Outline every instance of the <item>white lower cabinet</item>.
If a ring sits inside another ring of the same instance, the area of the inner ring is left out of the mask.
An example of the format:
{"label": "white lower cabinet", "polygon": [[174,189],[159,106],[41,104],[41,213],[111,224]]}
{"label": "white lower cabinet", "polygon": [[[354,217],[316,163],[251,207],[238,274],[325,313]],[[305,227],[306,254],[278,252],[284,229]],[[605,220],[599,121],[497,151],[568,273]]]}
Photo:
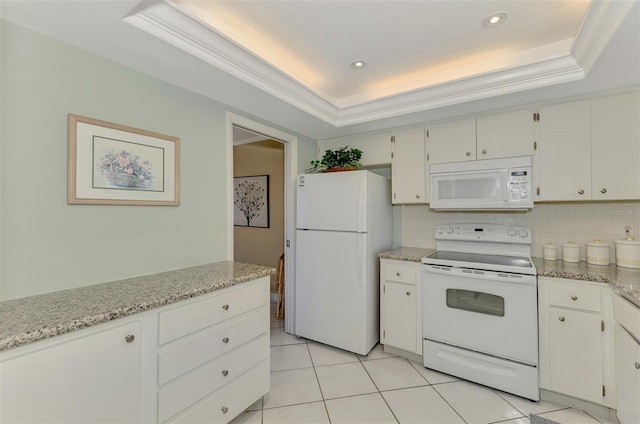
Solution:
{"label": "white lower cabinet", "polygon": [[540,388],[609,407],[615,407],[615,378],[613,365],[613,322],[610,291],[605,284],[538,277],[539,305]]}
{"label": "white lower cabinet", "polygon": [[391,346],[415,354],[422,355],[422,319],[421,302],[420,263],[404,261],[381,259],[381,336],[381,343],[387,346]]}
{"label": "white lower cabinet", "polygon": [[615,352],[617,396],[617,416],[621,424],[635,424],[640,423],[640,309],[625,299],[614,295],[613,301],[616,324],[615,337]]}
{"label": "white lower cabinet", "polygon": [[269,343],[269,276],[160,308],[6,351],[0,355],[0,423],[23,423],[44,422],[51,423],[228,422],[269,391],[270,374]]}
{"label": "white lower cabinet", "polygon": [[135,319],[124,319],[116,324],[109,323],[13,349],[3,353],[0,365],[0,423],[133,423],[141,421],[141,353],[140,322]]}

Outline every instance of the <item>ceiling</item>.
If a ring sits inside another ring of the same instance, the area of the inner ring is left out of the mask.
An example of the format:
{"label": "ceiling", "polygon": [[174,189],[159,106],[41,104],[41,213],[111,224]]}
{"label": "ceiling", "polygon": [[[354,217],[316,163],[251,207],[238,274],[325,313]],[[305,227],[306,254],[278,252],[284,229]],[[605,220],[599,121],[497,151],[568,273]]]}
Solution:
{"label": "ceiling", "polygon": [[[507,108],[556,101],[640,84],[640,7],[637,1],[556,0],[552,1],[437,0],[425,1],[201,1],[179,0],[57,1],[0,2],[2,17],[224,103],[289,130],[318,139],[430,121],[442,120]],[[504,12],[508,19],[494,27],[483,27],[483,20],[495,12]],[[365,60],[368,66],[357,70],[349,66],[353,60]]]}

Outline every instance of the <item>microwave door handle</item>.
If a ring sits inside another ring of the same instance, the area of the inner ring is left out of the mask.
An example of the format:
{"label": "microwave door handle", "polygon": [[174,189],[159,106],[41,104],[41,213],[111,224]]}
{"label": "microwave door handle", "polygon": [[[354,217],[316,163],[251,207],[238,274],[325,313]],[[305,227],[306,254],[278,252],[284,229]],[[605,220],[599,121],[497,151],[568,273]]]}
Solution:
{"label": "microwave door handle", "polygon": [[510,200],[510,173],[509,169],[504,169],[500,171],[501,175],[501,179],[504,183],[502,199],[503,203],[504,203],[508,204]]}

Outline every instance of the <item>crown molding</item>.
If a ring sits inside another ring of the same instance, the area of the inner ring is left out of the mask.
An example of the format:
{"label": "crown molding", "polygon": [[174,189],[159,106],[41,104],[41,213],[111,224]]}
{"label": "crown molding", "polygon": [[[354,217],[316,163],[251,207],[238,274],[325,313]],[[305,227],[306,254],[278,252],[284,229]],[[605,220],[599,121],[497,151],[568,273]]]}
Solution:
{"label": "crown molding", "polygon": [[570,52],[550,59],[436,85],[342,107],[337,107],[338,101],[321,96],[233,42],[192,14],[180,8],[169,0],[156,1],[144,0],[124,20],[164,41],[305,112],[335,127],[339,127],[402,115],[557,84],[584,79],[599,56],[636,1],[593,1]]}

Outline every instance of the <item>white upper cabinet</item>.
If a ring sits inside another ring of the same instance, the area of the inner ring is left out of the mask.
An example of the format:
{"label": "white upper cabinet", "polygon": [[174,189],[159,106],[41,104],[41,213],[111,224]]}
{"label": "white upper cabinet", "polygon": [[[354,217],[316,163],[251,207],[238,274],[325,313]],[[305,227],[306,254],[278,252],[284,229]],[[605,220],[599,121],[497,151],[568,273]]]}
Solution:
{"label": "white upper cabinet", "polygon": [[476,159],[476,118],[462,120],[427,126],[427,141],[428,163],[431,164],[463,161]]}
{"label": "white upper cabinet", "polygon": [[539,125],[540,135],[539,166],[539,194],[536,200],[545,201],[572,200],[591,200],[591,100],[543,107],[540,110],[540,121]]}
{"label": "white upper cabinet", "polygon": [[533,110],[527,109],[516,111],[478,117],[476,121],[477,129],[477,159],[489,159],[507,157],[530,155],[534,155],[534,127]]}
{"label": "white upper cabinet", "polygon": [[426,149],[425,144],[425,128],[421,126],[394,131],[392,146],[393,153],[392,164],[392,204],[413,204],[422,203],[428,203],[427,180]]}
{"label": "white upper cabinet", "polygon": [[358,149],[362,151],[362,156],[360,162],[364,166],[388,165],[391,161],[391,151],[390,140],[392,135],[391,131],[383,131],[374,133],[362,134],[318,141],[318,159],[321,159],[326,150],[335,150],[345,146]]}
{"label": "white upper cabinet", "polygon": [[640,199],[640,92],[627,94],[593,100],[592,106],[592,200],[607,200]]}

